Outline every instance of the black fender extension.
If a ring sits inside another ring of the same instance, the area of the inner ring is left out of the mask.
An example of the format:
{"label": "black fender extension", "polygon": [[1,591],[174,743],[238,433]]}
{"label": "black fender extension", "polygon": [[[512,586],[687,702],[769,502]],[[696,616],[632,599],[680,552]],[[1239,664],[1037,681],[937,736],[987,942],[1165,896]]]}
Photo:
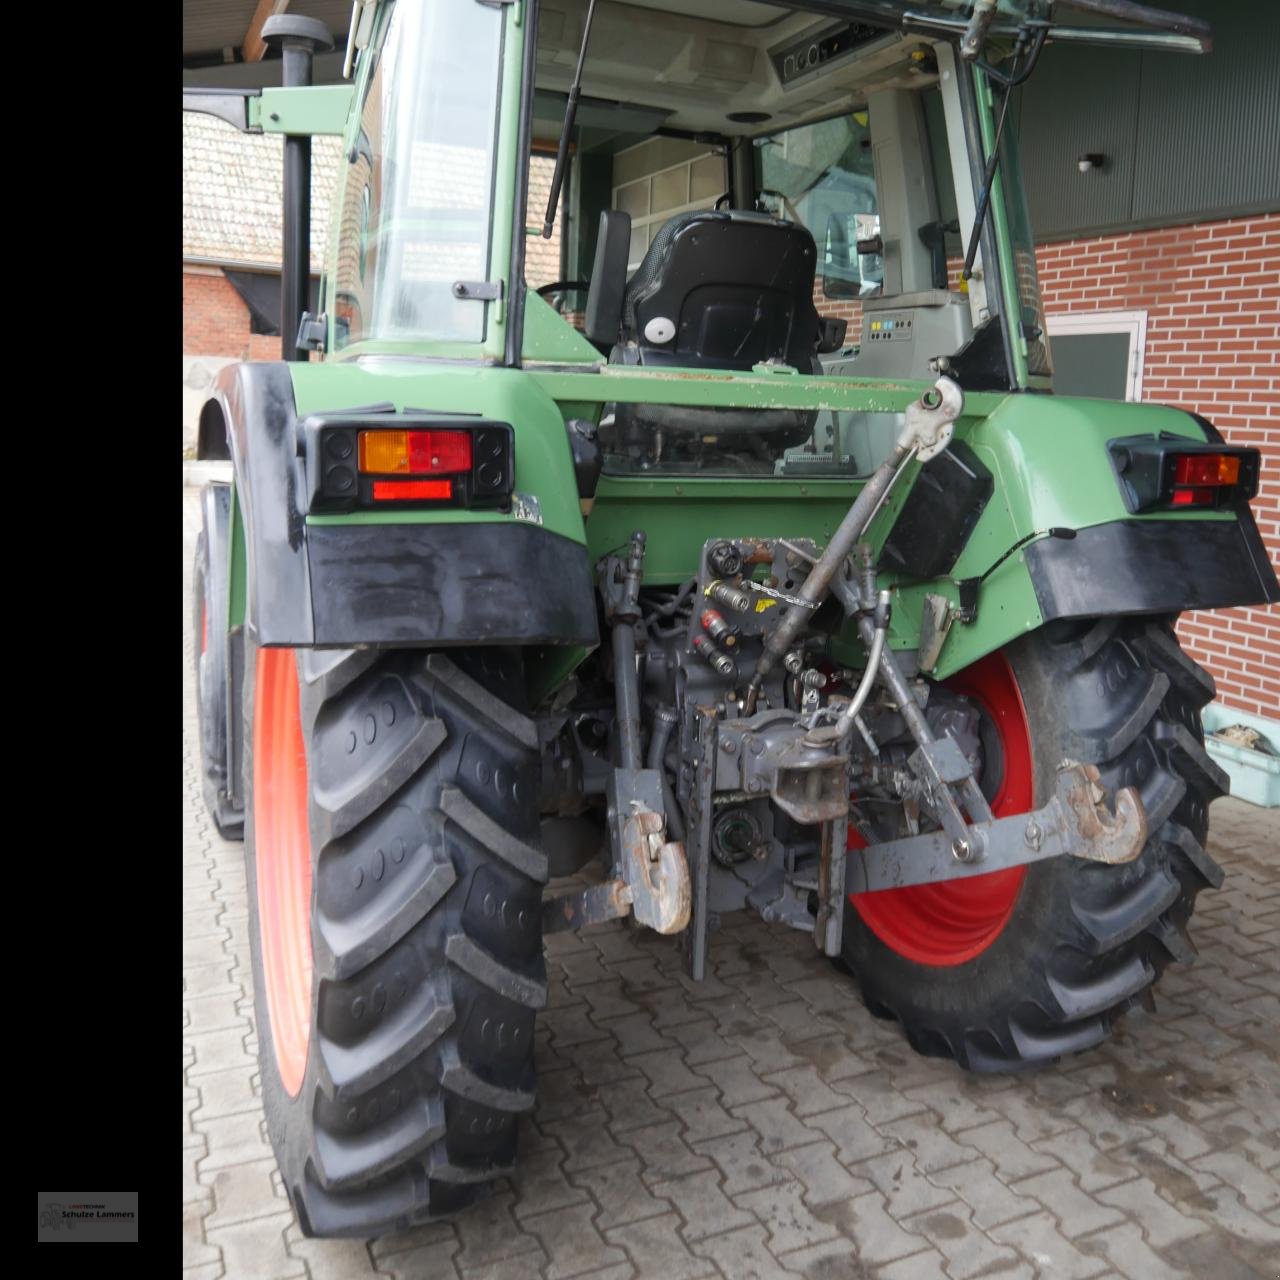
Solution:
{"label": "black fender extension", "polygon": [[218,456],[219,415],[233,469],[244,533],[249,585],[246,615],[260,645],[299,647],[447,647],[461,645],[563,645],[595,647],[598,637],[590,563],[585,546],[535,524],[518,521],[307,525],[303,461],[298,452],[296,408],[290,367],[284,362],[253,362],[224,367],[201,414],[201,456]]}

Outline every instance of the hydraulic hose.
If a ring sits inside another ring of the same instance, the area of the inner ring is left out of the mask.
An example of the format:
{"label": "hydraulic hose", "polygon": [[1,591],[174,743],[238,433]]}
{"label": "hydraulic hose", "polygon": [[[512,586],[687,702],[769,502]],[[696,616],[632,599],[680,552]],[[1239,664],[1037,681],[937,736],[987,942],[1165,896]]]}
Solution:
{"label": "hydraulic hose", "polygon": [[679,807],[667,774],[665,758],[671,735],[678,721],[678,715],[674,709],[661,705],[656,710],[646,763],[649,769],[657,771],[660,775],[668,829],[677,840],[683,841],[685,834],[684,826]]}
{"label": "hydraulic hose", "polygon": [[[820,557],[796,592],[797,596],[811,606],[816,606],[825,598],[832,581],[855,544],[861,537],[908,461],[917,452],[915,447],[899,443],[860,492]],[[746,693],[744,711],[746,715],[753,714],[763,680],[773,666],[792,646],[796,638],[812,617],[812,609],[797,605],[791,607],[767,639]]]}
{"label": "hydraulic hose", "polygon": [[887,637],[890,611],[891,593],[887,590],[881,590],[878,595],[873,635],[870,644],[868,658],[865,670],[853,697],[836,722],[837,740],[842,742],[851,735],[856,720],[866,702],[879,675],[882,657]]}

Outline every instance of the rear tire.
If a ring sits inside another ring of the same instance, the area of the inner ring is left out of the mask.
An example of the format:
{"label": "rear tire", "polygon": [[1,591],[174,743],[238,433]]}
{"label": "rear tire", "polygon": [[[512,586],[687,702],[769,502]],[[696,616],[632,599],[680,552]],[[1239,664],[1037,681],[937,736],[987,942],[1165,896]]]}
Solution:
{"label": "rear tire", "polygon": [[229,507],[229,486],[208,485],[201,495],[204,527],[198,537],[193,574],[193,627],[202,788],[206,806],[222,838],[234,840],[243,839],[243,813],[231,800],[228,767],[228,649],[225,619],[228,594],[225,547],[216,548],[222,554],[211,554],[211,538],[219,538],[223,523],[218,520],[219,510],[224,517]]}
{"label": "rear tire", "polygon": [[[449,1214],[485,1194],[492,1179],[512,1170],[518,1116],[533,1107],[533,1016],[547,1001],[541,930],[541,889],[547,866],[539,842],[537,730],[524,712],[519,656],[486,649],[464,654],[361,651],[297,651],[284,675],[249,642],[245,676],[247,869],[261,1071],[268,1132],[301,1229],[309,1236],[373,1236]],[[294,821],[277,803],[290,778],[297,778],[301,806],[305,875],[266,844]],[[295,737],[270,729],[271,709],[296,696]],[[291,987],[278,956],[289,949],[311,970],[305,984]],[[287,684],[296,671],[296,694],[258,684]],[[255,797],[258,786],[270,787],[275,799]]]}
{"label": "rear tire", "polygon": [[[1003,650],[1025,712],[1036,806],[1051,796],[1057,764],[1067,757],[1097,765],[1110,793],[1127,784],[1139,788],[1151,836],[1137,860],[1114,868],[1065,856],[1030,865],[1014,888],[1007,917],[968,959],[925,963],[920,956],[937,953],[947,932],[935,911],[936,935],[909,943],[881,923],[874,929],[853,904],[846,909],[843,959],[857,977],[871,1012],[899,1019],[911,1045],[925,1055],[949,1057],[977,1072],[1027,1068],[1097,1044],[1108,1036],[1114,1019],[1138,1002],[1150,1002],[1149,990],[1170,960],[1189,961],[1195,953],[1186,931],[1198,892],[1222,884],[1223,872],[1205,850],[1210,802],[1227,791],[1228,779],[1205,752],[1199,711],[1215,694],[1213,679],[1180,649],[1170,620],[1114,618],[1079,623],[1051,624]],[[900,922],[927,918],[907,913],[889,917]]]}

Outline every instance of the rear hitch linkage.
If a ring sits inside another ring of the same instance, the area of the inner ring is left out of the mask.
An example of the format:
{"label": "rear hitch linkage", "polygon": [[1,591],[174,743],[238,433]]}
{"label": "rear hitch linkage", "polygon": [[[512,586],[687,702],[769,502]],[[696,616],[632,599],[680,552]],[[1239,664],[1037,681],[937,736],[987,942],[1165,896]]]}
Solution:
{"label": "rear hitch linkage", "polygon": [[[704,548],[700,574],[663,603],[641,602],[646,537],[642,530],[599,565],[599,586],[611,632],[616,760],[599,786],[607,802],[610,872],[604,883],[547,900],[543,928],[554,931],[625,916],[666,935],[683,932],[687,966],[696,979],[705,969],[713,846],[718,875],[748,857],[759,869],[746,877],[745,900],[764,916],[813,933],[816,948],[831,956],[841,953],[846,895],[970,877],[1066,854],[1111,865],[1135,859],[1147,840],[1147,821],[1136,790],[1121,788],[1110,811],[1096,766],[1063,760],[1050,801],[1031,813],[996,819],[977,779],[978,753],[962,748],[963,726],[925,716],[926,691],[909,682],[899,655],[887,644],[893,595],[879,586],[867,531],[912,461],[926,462],[948,446],[965,401],[958,384],[943,377],[908,408],[895,447],[858,495],[821,555],[809,540],[712,539]],[[829,693],[828,677],[807,663],[813,614],[832,595],[856,628],[868,655],[860,672],[840,671],[839,680],[855,686],[849,697]],[[907,833],[848,852],[848,825],[870,831],[851,798],[864,794],[902,800]],[[813,837],[806,861],[784,852],[772,859],[762,801]],[[683,673],[652,708],[648,756],[642,757],[640,664],[655,678],[649,660]],[[882,751],[866,720],[891,727],[892,751]],[[726,846],[724,831],[754,831],[745,852]],[[678,798],[668,775],[667,749],[679,742]],[[638,663],[637,635],[644,637],[645,664]]]}

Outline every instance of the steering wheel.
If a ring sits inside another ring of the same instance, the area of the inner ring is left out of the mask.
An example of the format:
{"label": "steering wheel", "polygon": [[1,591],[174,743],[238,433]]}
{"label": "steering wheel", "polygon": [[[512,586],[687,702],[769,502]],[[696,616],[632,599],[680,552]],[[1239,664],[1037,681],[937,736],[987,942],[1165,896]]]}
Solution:
{"label": "steering wheel", "polygon": [[555,302],[551,304],[558,313],[563,314],[565,296],[572,292],[586,292],[589,288],[589,282],[583,281],[572,281],[560,280],[541,286],[536,291],[539,296],[546,298],[553,294],[558,295]]}

